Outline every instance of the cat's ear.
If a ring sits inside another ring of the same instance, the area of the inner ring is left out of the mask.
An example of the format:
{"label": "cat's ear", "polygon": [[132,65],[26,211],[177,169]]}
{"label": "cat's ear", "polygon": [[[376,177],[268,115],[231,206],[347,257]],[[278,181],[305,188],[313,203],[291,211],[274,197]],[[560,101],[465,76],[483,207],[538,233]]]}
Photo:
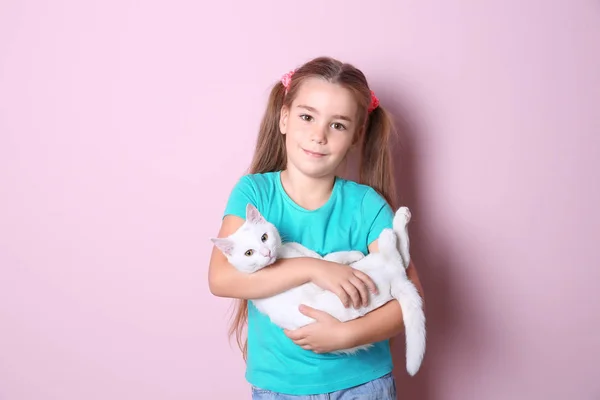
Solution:
{"label": "cat's ear", "polygon": [[211,238],[211,240],[215,245],[218,248],[226,255],[231,256],[234,248],[234,244],[232,240],[227,238]]}
{"label": "cat's ear", "polygon": [[256,207],[255,208],[252,204],[248,203],[246,209],[246,220],[254,224],[260,223],[264,223],[265,221],[264,219]]}

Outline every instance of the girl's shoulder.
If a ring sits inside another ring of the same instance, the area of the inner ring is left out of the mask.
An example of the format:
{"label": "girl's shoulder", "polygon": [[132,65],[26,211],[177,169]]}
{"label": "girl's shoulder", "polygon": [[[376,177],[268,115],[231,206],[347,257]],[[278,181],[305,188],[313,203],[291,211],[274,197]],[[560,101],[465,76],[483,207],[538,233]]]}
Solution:
{"label": "girl's shoulder", "polygon": [[280,171],[274,171],[276,172],[258,173],[248,173],[241,176],[234,185],[232,192],[232,196],[238,196],[243,195],[253,200],[252,204],[258,207],[262,199],[267,199],[273,196],[279,191],[280,181]]}
{"label": "girl's shoulder", "polygon": [[260,191],[275,187],[279,178],[279,172],[270,172],[266,173],[247,173],[239,177],[233,188],[234,190],[243,191]]}
{"label": "girl's shoulder", "polygon": [[339,184],[344,197],[347,198],[353,198],[360,202],[362,205],[367,207],[374,206],[380,207],[387,203],[384,197],[377,192],[374,188],[368,185],[359,183],[355,181],[339,177],[338,178]]}
{"label": "girl's shoulder", "polygon": [[371,186],[344,179],[340,181],[342,189],[341,191],[343,198],[342,204],[344,209],[355,215],[367,237],[366,243],[370,244],[378,238],[382,230],[393,226],[393,212],[391,207],[382,195],[380,194]]}
{"label": "girl's shoulder", "polygon": [[275,171],[270,173],[263,173],[245,174],[240,177],[234,185],[230,192],[226,207],[225,214],[233,214],[245,218],[245,211],[248,204],[252,204],[259,209],[259,211],[264,212],[265,206],[269,204],[269,200],[276,192],[276,179],[278,176]]}
{"label": "girl's shoulder", "polygon": [[275,172],[255,173],[248,173],[241,176],[240,181],[252,182],[256,184],[273,183],[278,179],[280,175],[280,171],[273,171]]}

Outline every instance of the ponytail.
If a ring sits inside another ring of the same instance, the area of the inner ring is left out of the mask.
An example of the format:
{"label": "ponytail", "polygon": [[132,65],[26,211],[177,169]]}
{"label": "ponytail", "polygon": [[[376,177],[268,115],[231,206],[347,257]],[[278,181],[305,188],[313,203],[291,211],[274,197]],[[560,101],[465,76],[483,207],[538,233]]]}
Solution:
{"label": "ponytail", "polygon": [[389,113],[383,107],[379,106],[369,114],[366,129],[363,135],[362,146],[360,154],[359,171],[359,177],[360,183],[370,186],[383,196],[390,206],[394,209],[396,208],[396,187],[394,179],[391,151],[391,140],[393,128],[393,122]]}
{"label": "ponytail", "polygon": [[287,158],[285,148],[285,138],[280,132],[279,126],[281,110],[284,104],[285,94],[285,89],[282,83],[278,82],[272,89],[268,100],[267,107],[262,119],[256,144],[256,148],[250,168],[248,173],[261,173],[272,172],[285,169]]}

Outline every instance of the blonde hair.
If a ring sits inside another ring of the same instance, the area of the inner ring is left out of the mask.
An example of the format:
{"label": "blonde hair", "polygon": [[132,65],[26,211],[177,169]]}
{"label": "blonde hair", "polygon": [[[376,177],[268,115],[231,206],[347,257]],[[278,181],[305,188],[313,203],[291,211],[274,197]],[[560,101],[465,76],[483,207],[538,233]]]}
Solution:
{"label": "blonde hair", "polygon": [[[390,145],[393,123],[389,113],[380,105],[369,113],[368,108],[371,103],[371,92],[364,74],[354,66],[329,57],[318,57],[304,64],[294,72],[287,92],[281,81],[277,82],[271,90],[266,110],[262,119],[254,155],[248,173],[263,173],[285,170],[287,161],[284,135],[281,135],[279,125],[282,106],[290,107],[302,82],[309,77],[318,77],[332,83],[341,85],[353,93],[359,108],[358,123],[364,129],[359,129],[357,142],[360,149],[359,170],[359,183],[371,186],[394,208],[396,196]],[[245,360],[247,356],[247,338],[243,338],[243,330],[247,323],[248,313],[248,300],[238,300],[229,333],[230,337],[234,335]]]}

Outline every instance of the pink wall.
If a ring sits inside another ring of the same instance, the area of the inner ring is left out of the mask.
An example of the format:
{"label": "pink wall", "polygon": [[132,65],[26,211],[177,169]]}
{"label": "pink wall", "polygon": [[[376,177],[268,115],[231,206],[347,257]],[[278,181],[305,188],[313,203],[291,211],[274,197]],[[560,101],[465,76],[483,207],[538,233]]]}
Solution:
{"label": "pink wall", "polygon": [[401,169],[402,201],[414,210],[413,251],[427,293],[430,337],[424,369],[411,380],[398,368],[399,390],[403,399],[445,400],[564,399],[600,399],[597,361],[600,357],[599,265],[600,75],[600,4],[596,1],[379,2],[376,8],[366,8],[366,2],[211,2],[210,8],[195,1],[157,2],[110,1],[106,2],[4,0],[0,6],[0,400],[158,399],[242,399],[248,395],[241,358],[225,338],[229,301],[210,296],[206,280],[211,235],[216,233],[229,189],[248,164],[269,85],[283,73],[312,56],[329,54],[355,63],[364,70],[381,99],[396,115],[409,114],[409,127],[402,136]]}

